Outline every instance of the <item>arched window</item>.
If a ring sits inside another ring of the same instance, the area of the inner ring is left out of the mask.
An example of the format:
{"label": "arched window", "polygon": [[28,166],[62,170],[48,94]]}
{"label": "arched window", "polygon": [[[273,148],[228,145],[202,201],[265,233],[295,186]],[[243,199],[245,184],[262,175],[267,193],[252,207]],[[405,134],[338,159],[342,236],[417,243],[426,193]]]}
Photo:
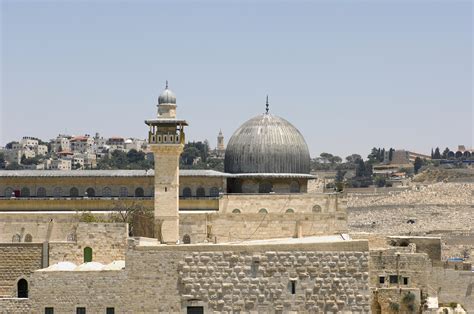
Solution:
{"label": "arched window", "polygon": [[261,182],[259,186],[259,193],[268,193],[272,192],[272,184],[269,182]]}
{"label": "arched window", "polygon": [[12,242],[14,243],[18,243],[21,242],[21,238],[20,234],[15,234],[12,238]]}
{"label": "arched window", "polygon": [[200,188],[197,188],[196,192],[196,196],[199,197],[205,197],[205,189],[202,187],[198,187]]}
{"label": "arched window", "polygon": [[75,242],[76,240],[76,235],[73,231],[73,233],[69,233],[67,236],[67,241],[70,242]]}
{"label": "arched window", "polygon": [[70,190],[70,197],[77,197],[79,196],[79,192],[77,188],[76,187],[72,187]]}
{"label": "arched window", "polygon": [[259,211],[260,214],[267,214],[268,213],[267,209],[263,208],[262,207]]}
{"label": "arched window", "polygon": [[60,187],[55,187],[53,191],[53,196],[56,197],[61,197],[62,195],[62,188]]}
{"label": "arched window", "polygon": [[121,187],[120,190],[120,197],[128,197],[128,191],[127,187]]}
{"label": "arched window", "polygon": [[183,190],[183,197],[191,197],[192,195],[192,193],[191,188],[187,187],[186,186]]}
{"label": "arched window", "polygon": [[112,192],[110,187],[104,187],[102,193],[104,197],[111,197]]}
{"label": "arched window", "polygon": [[95,197],[95,190],[93,188],[89,187],[90,188],[87,188],[86,192],[88,197]]}
{"label": "arched window", "polygon": [[30,189],[28,187],[24,187],[21,189],[20,196],[23,197],[30,197]]}
{"label": "arched window", "polygon": [[322,209],[320,205],[314,205],[312,209],[312,212],[315,213],[321,213],[322,211]]}
{"label": "arched window", "polygon": [[292,181],[290,184],[290,193],[300,193],[300,184],[296,181]]}
{"label": "arched window", "polygon": [[294,210],[290,208],[288,209],[287,209],[285,213],[294,213]]}
{"label": "arched window", "polygon": [[20,298],[28,298],[28,282],[24,279],[23,278],[19,280],[17,284],[17,297]]}
{"label": "arched window", "polygon": [[8,198],[12,197],[13,189],[9,187],[7,188],[6,188],[4,192],[4,196]]}
{"label": "arched window", "polygon": [[33,239],[31,234],[27,234],[25,237],[24,243],[25,242],[31,243]]}
{"label": "arched window", "polygon": [[183,237],[183,244],[189,244],[191,243],[191,239],[189,235],[187,234],[186,233]]}
{"label": "arched window", "polygon": [[84,263],[91,262],[92,262],[93,253],[92,248],[88,247],[85,247],[84,250]]}
{"label": "arched window", "polygon": [[447,155],[449,159],[450,158],[454,158],[455,157],[455,153],[453,151],[449,151]]}
{"label": "arched window", "polygon": [[43,187],[39,187],[37,190],[36,196],[39,197],[46,197],[46,189]]}
{"label": "arched window", "polygon": [[461,158],[463,155],[464,154],[460,151],[458,151],[455,153],[455,157],[457,158]]}
{"label": "arched window", "polygon": [[216,187],[212,187],[210,190],[210,196],[213,197],[218,197],[219,195],[219,189]]}
{"label": "arched window", "polygon": [[467,158],[470,157],[471,157],[471,153],[469,151],[465,151],[463,154],[463,156]]}
{"label": "arched window", "polygon": [[139,187],[135,189],[135,197],[144,197],[144,192],[143,188]]}
{"label": "arched window", "polygon": [[234,214],[240,214],[241,213],[240,209],[233,209],[232,212]]}

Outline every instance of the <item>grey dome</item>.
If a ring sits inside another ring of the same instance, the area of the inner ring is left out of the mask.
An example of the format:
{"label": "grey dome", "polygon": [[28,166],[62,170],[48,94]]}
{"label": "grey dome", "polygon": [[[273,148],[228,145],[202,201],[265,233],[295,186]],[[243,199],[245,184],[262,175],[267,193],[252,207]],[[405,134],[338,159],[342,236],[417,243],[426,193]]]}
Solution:
{"label": "grey dome", "polygon": [[292,173],[309,174],[310,170],[310,156],[308,148],[303,136],[291,123],[280,117],[269,114],[264,114],[255,117],[242,124],[235,132],[230,139],[225,154],[225,172],[230,173]]}
{"label": "grey dome", "polygon": [[176,104],[176,97],[173,92],[166,87],[166,88],[160,95],[158,99],[158,104]]}

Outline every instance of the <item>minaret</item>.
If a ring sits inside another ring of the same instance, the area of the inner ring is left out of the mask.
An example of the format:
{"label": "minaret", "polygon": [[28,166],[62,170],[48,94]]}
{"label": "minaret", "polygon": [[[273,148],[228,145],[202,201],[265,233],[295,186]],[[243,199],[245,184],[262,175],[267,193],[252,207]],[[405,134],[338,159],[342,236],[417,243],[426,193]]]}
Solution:
{"label": "minaret", "polygon": [[155,168],[154,203],[155,235],[162,243],[175,244],[179,239],[179,159],[184,147],[185,134],[184,133],[184,126],[188,125],[185,120],[176,119],[176,97],[168,88],[168,82],[166,82],[166,88],[161,94],[158,99],[158,114],[156,119],[146,120],[145,123],[150,127],[149,132],[148,139],[151,149],[154,154]]}
{"label": "minaret", "polygon": [[223,151],[225,150],[224,137],[222,132],[220,129],[220,131],[217,138],[217,151]]}

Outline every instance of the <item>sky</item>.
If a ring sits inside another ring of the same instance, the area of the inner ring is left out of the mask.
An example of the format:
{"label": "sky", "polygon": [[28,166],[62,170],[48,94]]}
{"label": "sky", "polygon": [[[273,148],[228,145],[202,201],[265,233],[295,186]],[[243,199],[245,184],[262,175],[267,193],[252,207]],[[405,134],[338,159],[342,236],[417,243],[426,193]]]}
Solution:
{"label": "sky", "polygon": [[143,120],[156,117],[157,99],[168,79],[170,88],[177,96],[178,116],[188,121],[187,140],[207,140],[215,147],[218,131],[222,129],[226,142],[237,128],[247,120],[265,111],[265,97],[269,94],[270,112],[291,122],[305,136],[312,157],[326,151],[344,157],[355,152],[366,157],[372,147],[391,147],[429,154],[433,146],[456,148],[458,144],[473,146],[473,64],[472,57],[473,27],[473,5],[471,1],[383,1],[336,0],[332,1],[77,1],[3,1],[1,5],[1,64],[0,146],[24,136],[34,136],[46,140],[65,133],[74,135],[99,133],[104,137],[115,136],[146,138],[148,130]]}

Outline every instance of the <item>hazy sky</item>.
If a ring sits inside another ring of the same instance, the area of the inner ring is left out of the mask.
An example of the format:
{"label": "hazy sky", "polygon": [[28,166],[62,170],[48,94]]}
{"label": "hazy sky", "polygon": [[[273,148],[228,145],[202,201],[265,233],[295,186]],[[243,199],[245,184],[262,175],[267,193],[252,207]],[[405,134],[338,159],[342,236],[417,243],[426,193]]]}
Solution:
{"label": "hazy sky", "polygon": [[459,143],[471,146],[473,137],[472,76],[473,7],[471,1],[256,1],[132,1],[2,1],[1,64],[2,81],[0,146],[26,135],[49,139],[60,133],[79,134],[98,132],[105,136],[146,137],[147,128],[143,121],[156,115],[157,98],[167,80],[177,96],[179,117],[189,120],[187,140],[208,140],[215,146],[217,134],[221,128],[227,141],[240,124],[264,111],[266,93],[270,99],[270,112],[288,120],[303,133],[313,156],[328,152],[344,156],[354,152],[366,156],[372,146],[403,148],[428,154],[433,146],[455,148]]}

